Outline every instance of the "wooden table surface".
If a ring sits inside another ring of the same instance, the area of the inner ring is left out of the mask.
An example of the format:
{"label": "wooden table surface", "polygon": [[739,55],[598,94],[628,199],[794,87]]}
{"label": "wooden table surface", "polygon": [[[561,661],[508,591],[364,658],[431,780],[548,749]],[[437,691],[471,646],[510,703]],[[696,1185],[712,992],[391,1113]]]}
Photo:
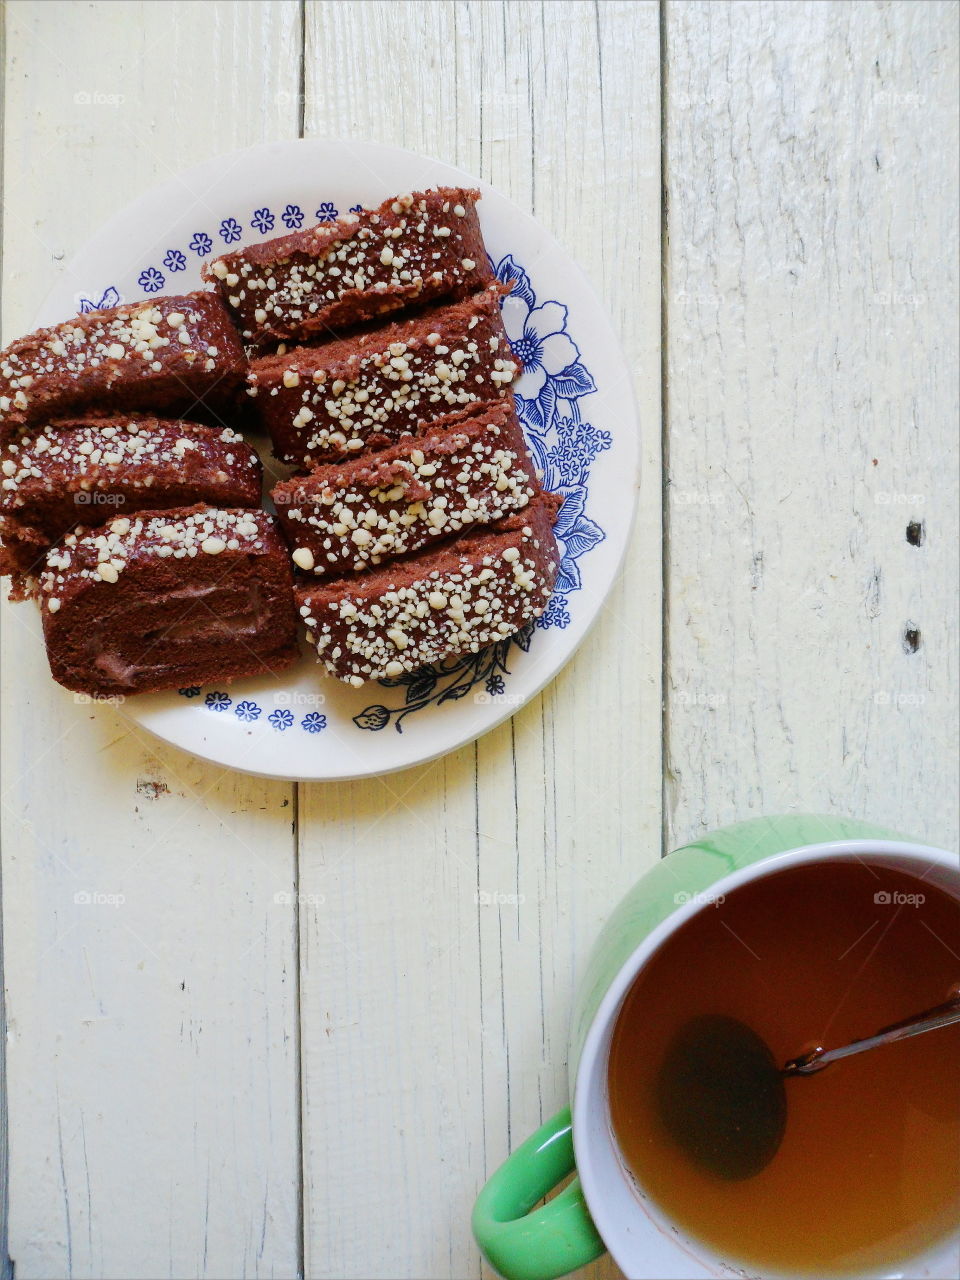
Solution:
{"label": "wooden table surface", "polygon": [[[567,1099],[565,1044],[572,989],[597,929],[625,889],[669,848],[734,818],[790,810],[848,812],[953,848],[957,839],[957,6],[953,3],[723,3],[280,0],[77,3],[8,1],[5,11],[3,341],[22,333],[65,261],[108,215],[175,171],[237,146],[299,135],[381,139],[458,164],[496,185],[556,235],[595,281],[635,369],[643,458],[638,521],[625,570],[594,631],[560,677],[508,724],[443,760],[377,781],[294,786],[222,771],[154,741],[113,710],[85,705],[51,683],[22,607],[3,610],[3,915],[9,1139],[9,1251],[18,1277],[475,1277],[483,1271],[468,1228],[474,1194],[510,1148]],[[89,893],[122,896],[119,906],[83,904]],[[523,900],[477,905],[477,889]]]}

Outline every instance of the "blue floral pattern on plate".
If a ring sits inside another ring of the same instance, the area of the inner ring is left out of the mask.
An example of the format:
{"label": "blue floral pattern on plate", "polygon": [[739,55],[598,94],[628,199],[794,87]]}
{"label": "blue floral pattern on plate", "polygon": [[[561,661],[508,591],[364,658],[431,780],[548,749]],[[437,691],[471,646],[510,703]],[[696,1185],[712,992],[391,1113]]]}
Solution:
{"label": "blue floral pattern on plate", "polygon": [[77,296],[78,309],[81,314],[100,309],[114,307],[122,303],[123,297],[114,286],[109,286],[98,299],[92,299],[82,295]]}
{"label": "blue floral pattern on plate", "polygon": [[[263,710],[260,704],[250,699],[245,699],[234,705],[234,715],[244,723],[254,723],[260,720]],[[296,718],[293,712],[286,708],[277,708],[264,718],[273,730],[283,732],[294,726]],[[221,691],[213,691],[205,695],[204,706],[214,712],[223,712],[234,704],[228,693]],[[300,724],[303,731],[312,735],[318,734],[327,727],[327,716],[318,712],[310,712],[301,719]],[[179,695],[187,699],[197,698],[203,691],[197,685],[178,689]]]}
{"label": "blue floral pattern on plate", "polygon": [[[544,488],[564,498],[554,530],[561,554],[555,589],[546,609],[536,623],[482,651],[378,682],[385,689],[404,689],[400,705],[371,704],[352,719],[359,729],[378,732],[391,723],[400,732],[405,717],[425,707],[465,698],[482,684],[481,698],[504,696],[512,648],[528,651],[535,630],[563,629],[570,625],[569,596],[583,587],[579,560],[607,537],[601,525],[586,513],[591,468],[597,457],[613,445],[610,432],[591,423],[583,414],[580,402],[597,390],[595,383],[567,326],[568,308],[556,299],[538,299],[526,270],[510,254],[491,264],[497,279],[511,288],[502,301],[503,326],[522,371],[514,389],[517,410],[536,466],[542,471]],[[113,285],[97,300],[82,296],[78,299],[80,312],[118,305],[123,299]],[[243,226],[234,216],[222,219],[217,233],[228,246],[242,238]],[[137,279],[146,293],[157,293],[166,281],[161,270],[151,265]],[[287,203],[279,217],[288,231],[300,228],[306,215],[298,204]],[[263,235],[274,229],[276,219],[269,207],[256,208],[250,224]],[[265,718],[272,729],[283,732],[295,725],[295,716],[287,709],[277,709]],[[314,736],[327,727],[326,715],[313,711],[300,719],[301,730]],[[258,721],[263,709],[254,701],[242,700],[233,712],[242,722]],[[204,707],[220,713],[234,704],[226,692],[215,691],[205,694]],[[190,239],[188,249],[202,257],[212,252],[212,237],[199,230]],[[171,273],[185,269],[184,252],[169,248],[162,263]],[[314,214],[321,223],[331,222],[339,215],[333,201],[323,201]],[[195,686],[178,690],[184,698],[195,699],[203,691]],[[349,211],[360,213],[364,206],[356,204]]]}
{"label": "blue floral pattern on plate", "polygon": [[138,277],[138,284],[148,293],[157,293],[164,286],[165,278],[163,274],[154,267],[150,267],[141,273]]}
{"label": "blue floral pattern on plate", "polygon": [[234,243],[240,239],[242,234],[242,226],[235,218],[231,217],[222,221],[219,228],[219,234],[227,245]]}
{"label": "blue floral pattern on plate", "polygon": [[[370,705],[353,718],[353,723],[364,730],[379,731],[391,723],[399,733],[406,717],[431,705],[439,705],[472,695],[475,701],[487,701],[495,689],[498,695],[506,690],[502,676],[510,674],[507,664],[513,645],[524,651],[529,649],[534,628],[530,623],[523,630],[475,654],[451,658],[392,679],[378,681],[383,688],[404,688],[404,701],[398,706],[390,707],[380,704]],[[481,683],[485,686],[485,693],[474,692]]]}

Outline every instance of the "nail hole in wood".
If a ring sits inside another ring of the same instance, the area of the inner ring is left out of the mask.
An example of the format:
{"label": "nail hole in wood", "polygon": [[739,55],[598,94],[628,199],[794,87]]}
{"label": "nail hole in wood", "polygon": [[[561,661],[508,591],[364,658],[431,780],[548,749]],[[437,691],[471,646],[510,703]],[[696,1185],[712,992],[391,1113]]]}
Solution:
{"label": "nail hole in wood", "polygon": [[924,540],[924,536],[925,532],[923,522],[909,522],[906,528],[906,539],[909,544],[915,547],[921,546]]}
{"label": "nail hole in wood", "polygon": [[917,651],[921,643],[921,631],[908,625],[903,632],[903,645],[905,653],[912,653]]}

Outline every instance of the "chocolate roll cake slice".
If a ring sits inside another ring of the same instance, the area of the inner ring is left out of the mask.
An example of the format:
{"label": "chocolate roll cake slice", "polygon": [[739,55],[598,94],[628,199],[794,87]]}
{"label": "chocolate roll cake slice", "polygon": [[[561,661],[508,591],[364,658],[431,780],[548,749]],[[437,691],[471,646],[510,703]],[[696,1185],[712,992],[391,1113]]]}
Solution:
{"label": "chocolate roll cake slice", "polygon": [[493,276],[484,247],[476,209],[479,190],[440,188],[387,199],[378,209],[345,214],[334,221],[256,244],[224,255],[204,265],[203,276],[216,284],[250,350],[268,350],[285,341],[303,342],[322,337],[414,303],[468,294],[491,282]]}
{"label": "chocolate roll cake slice", "polygon": [[317,469],[312,474],[280,482],[271,493],[297,568],[317,576],[336,576],[367,569],[473,527],[492,523],[524,508],[541,491],[512,404],[502,403],[436,420],[425,436],[409,437],[381,453]]}
{"label": "chocolate roll cake slice", "polygon": [[473,403],[494,401],[505,396],[518,370],[503,329],[499,305],[502,287],[495,285],[456,303],[349,338],[271,356],[253,362],[247,378],[258,414],[271,435],[276,456],[296,467],[308,469],[363,450],[378,449],[418,430],[424,423]]}
{"label": "chocolate roll cake slice", "polygon": [[42,329],[19,339],[0,352],[0,440],[21,427],[79,411],[116,412],[133,409],[180,412],[190,417],[200,405],[214,413],[234,403],[244,380],[247,359],[220,299],[214,293],[196,292],[87,312],[53,327]]}
{"label": "chocolate roll cake slice", "polygon": [[23,431],[0,449],[0,572],[14,576],[14,598],[23,594],[25,577],[40,568],[44,551],[77,524],[92,526],[143,510],[191,506],[199,502],[231,508],[260,506],[262,468],[256,452],[233,429],[210,427],[180,420],[162,420],[149,416],[133,418],[67,419]]}
{"label": "chocolate roll cake slice", "polygon": [[292,663],[298,654],[289,556],[272,518],[262,511],[196,507],[117,518],[101,529],[75,531],[48,553],[39,585],[44,634],[53,678],[69,689],[97,696],[121,695],[229,680],[241,676],[273,674]]}
{"label": "chocolate roll cake slice", "polygon": [[357,687],[370,679],[395,678],[449,655],[477,651],[509,636],[543,613],[553,589],[559,557],[552,529],[558,500],[547,494],[518,515],[424,555],[409,557],[371,572],[337,581],[295,586],[296,602],[322,663],[331,674]]}

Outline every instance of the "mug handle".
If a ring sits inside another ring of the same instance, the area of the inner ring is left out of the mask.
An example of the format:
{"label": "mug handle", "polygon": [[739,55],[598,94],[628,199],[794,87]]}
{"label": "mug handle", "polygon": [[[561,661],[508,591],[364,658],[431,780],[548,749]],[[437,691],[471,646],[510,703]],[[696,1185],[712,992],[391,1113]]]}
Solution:
{"label": "mug handle", "polygon": [[533,1206],[575,1169],[570,1108],[566,1107],[549,1120],[509,1156],[483,1187],[475,1203],[472,1219],[473,1233],[482,1253],[495,1269],[508,1280],[554,1280],[600,1257],[606,1249],[591,1219],[578,1177],[550,1202],[531,1213]]}

